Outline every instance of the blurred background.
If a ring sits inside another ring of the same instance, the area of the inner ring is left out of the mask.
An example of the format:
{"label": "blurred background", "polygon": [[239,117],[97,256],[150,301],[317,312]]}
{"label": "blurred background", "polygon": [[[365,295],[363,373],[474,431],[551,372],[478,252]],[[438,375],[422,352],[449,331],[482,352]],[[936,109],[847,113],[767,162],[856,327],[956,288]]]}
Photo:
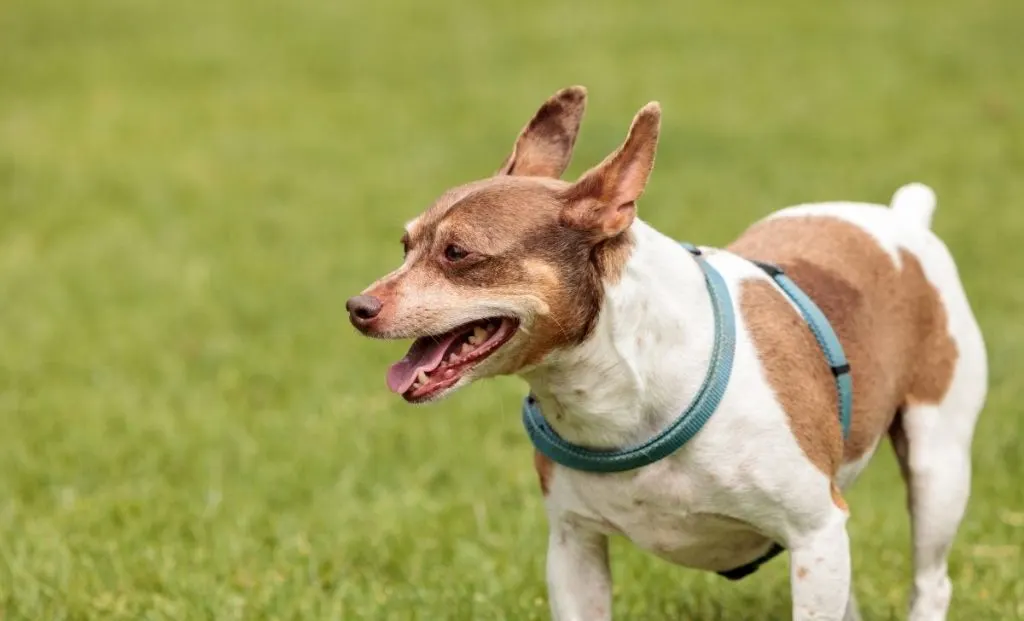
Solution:
{"label": "blurred background", "polygon": [[[989,342],[992,390],[976,436],[974,495],[950,563],[956,592],[950,619],[1024,619],[1024,452],[1021,448],[1024,274],[1024,4],[1012,0],[865,2],[493,2],[197,0],[4,0],[0,19],[0,619],[547,619],[543,571],[547,527],[517,406],[526,386],[512,378],[476,385],[439,404],[414,410],[385,389],[384,372],[406,347],[360,339],[347,323],[344,300],[399,263],[401,226],[449,186],[493,173],[536,106],[561,86],[586,84],[591,100],[569,177],[596,163],[621,140],[636,109],[651,99],[661,100],[665,114],[658,164],[639,212],[670,236],[710,245],[725,244],[753,220],[790,203],[834,199],[887,202],[895,189],[911,179],[930,183],[940,196],[934,227],[951,246]],[[617,619],[780,619],[789,617],[787,560],[778,560],[740,584],[667,565],[616,541],[613,550]],[[855,584],[866,619],[902,619],[910,579],[909,538],[902,484],[887,447],[851,494]]]}

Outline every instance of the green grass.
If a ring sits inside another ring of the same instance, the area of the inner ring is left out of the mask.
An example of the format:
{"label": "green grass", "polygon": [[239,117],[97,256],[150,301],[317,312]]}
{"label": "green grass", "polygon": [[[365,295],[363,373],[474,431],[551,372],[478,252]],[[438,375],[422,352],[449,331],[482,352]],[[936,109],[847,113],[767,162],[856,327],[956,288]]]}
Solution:
{"label": "green grass", "polygon": [[[450,185],[488,174],[500,164],[516,133],[542,99],[561,86],[582,82],[591,89],[590,109],[570,174],[596,162],[620,141],[635,110],[650,99],[660,99],[666,114],[658,166],[640,212],[654,225],[679,238],[722,245],[753,219],[792,202],[837,198],[885,201],[900,184],[915,179],[933,184],[941,200],[935,226],[953,250],[989,342],[993,386],[975,441],[974,495],[950,563],[956,590],[951,619],[1024,619],[1024,451],[1021,447],[1024,352],[1024,62],[1024,4],[1010,0],[819,3],[806,0],[771,2],[497,2],[194,0],[6,0],[0,10],[0,569],[0,619],[537,619],[548,615],[543,578],[545,520],[517,407],[525,386],[511,378],[478,385],[428,409],[410,409],[384,389],[383,372],[402,346],[361,340],[347,324],[343,301],[400,260],[400,225]],[[790,613],[785,559],[739,584],[667,565],[616,541],[613,548],[618,619],[781,619]],[[867,619],[902,619],[910,572],[903,491],[886,448],[850,496],[856,588]]]}

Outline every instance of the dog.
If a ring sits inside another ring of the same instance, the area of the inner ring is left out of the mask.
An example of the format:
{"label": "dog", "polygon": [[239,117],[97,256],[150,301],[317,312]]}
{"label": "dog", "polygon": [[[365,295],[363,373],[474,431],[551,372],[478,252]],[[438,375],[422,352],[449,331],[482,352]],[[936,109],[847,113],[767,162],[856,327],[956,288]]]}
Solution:
{"label": "dog", "polygon": [[[639,465],[605,471],[573,467],[539,449],[534,460],[550,524],[546,571],[551,613],[558,621],[611,619],[611,587],[607,546],[608,535],[620,535],[668,562],[738,578],[783,549],[789,553],[793,619],[859,619],[853,591],[844,493],[888,434],[906,482],[913,537],[913,583],[908,616],[914,621],[945,620],[952,593],[946,560],[969,496],[972,434],[988,388],[985,344],[948,249],[929,228],[937,199],[931,189],[918,183],[899,188],[889,205],[835,202],[789,206],[757,222],[726,248],[688,248],[637,218],[637,205],[653,168],[662,110],[656,101],[638,111],[621,146],[574,182],[560,180],[570,160],[586,104],[587,90],[570,86],[549,98],[522,130],[496,175],[450,189],[404,228],[404,263],[346,303],[352,324],[369,338],[414,339],[408,354],[387,372],[387,386],[412,404],[437,400],[480,378],[514,374],[526,380],[532,393],[526,408],[557,442],[596,458],[658,438],[704,395],[709,380],[721,387],[700,428],[681,445]],[[847,364],[832,364],[816,326],[832,330]],[[780,274],[806,296],[803,304],[785,289]],[[824,314],[817,325],[805,318],[808,304]],[[842,373],[853,407],[845,420]],[[727,365],[725,384],[711,375]]]}

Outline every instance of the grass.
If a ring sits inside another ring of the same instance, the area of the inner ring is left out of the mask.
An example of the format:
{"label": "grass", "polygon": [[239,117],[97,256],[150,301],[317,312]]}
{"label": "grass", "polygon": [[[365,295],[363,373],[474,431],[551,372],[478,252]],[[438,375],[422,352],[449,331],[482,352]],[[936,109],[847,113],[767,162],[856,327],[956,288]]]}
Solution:
{"label": "grass", "polygon": [[[592,102],[570,175],[597,161],[619,142],[635,109],[658,98],[667,113],[658,165],[640,212],[654,225],[682,239],[723,245],[752,219],[789,203],[834,198],[885,201],[900,184],[915,179],[931,183],[941,199],[935,226],[953,250],[988,339],[992,370],[991,396],[976,435],[974,494],[950,564],[956,590],[951,619],[1024,619],[1024,452],[1021,448],[1024,352],[1024,124],[1023,4],[1009,0],[824,3],[796,0],[769,3],[651,2],[481,3],[296,1],[7,0],[0,12],[0,574],[1,619],[539,619],[547,616],[543,571],[546,524],[516,406],[525,386],[510,378],[475,386],[429,409],[410,409],[383,389],[384,369],[403,347],[359,339],[345,322],[344,300],[399,261],[399,226],[448,186],[489,173],[499,165],[519,128],[543,98],[564,84],[587,84]],[[781,619],[790,613],[785,559],[739,584],[661,563],[617,541],[613,547],[618,619]],[[890,451],[884,449],[850,496],[856,589],[867,619],[902,619],[910,572],[903,493]]]}

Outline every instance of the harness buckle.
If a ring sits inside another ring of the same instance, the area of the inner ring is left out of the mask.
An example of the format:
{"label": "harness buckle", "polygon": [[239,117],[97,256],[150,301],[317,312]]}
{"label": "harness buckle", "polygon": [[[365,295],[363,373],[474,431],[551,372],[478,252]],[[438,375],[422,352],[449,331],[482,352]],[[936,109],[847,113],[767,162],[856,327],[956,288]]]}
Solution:
{"label": "harness buckle", "polygon": [[851,373],[851,368],[848,362],[840,365],[830,367],[833,375],[837,377],[841,375]]}

